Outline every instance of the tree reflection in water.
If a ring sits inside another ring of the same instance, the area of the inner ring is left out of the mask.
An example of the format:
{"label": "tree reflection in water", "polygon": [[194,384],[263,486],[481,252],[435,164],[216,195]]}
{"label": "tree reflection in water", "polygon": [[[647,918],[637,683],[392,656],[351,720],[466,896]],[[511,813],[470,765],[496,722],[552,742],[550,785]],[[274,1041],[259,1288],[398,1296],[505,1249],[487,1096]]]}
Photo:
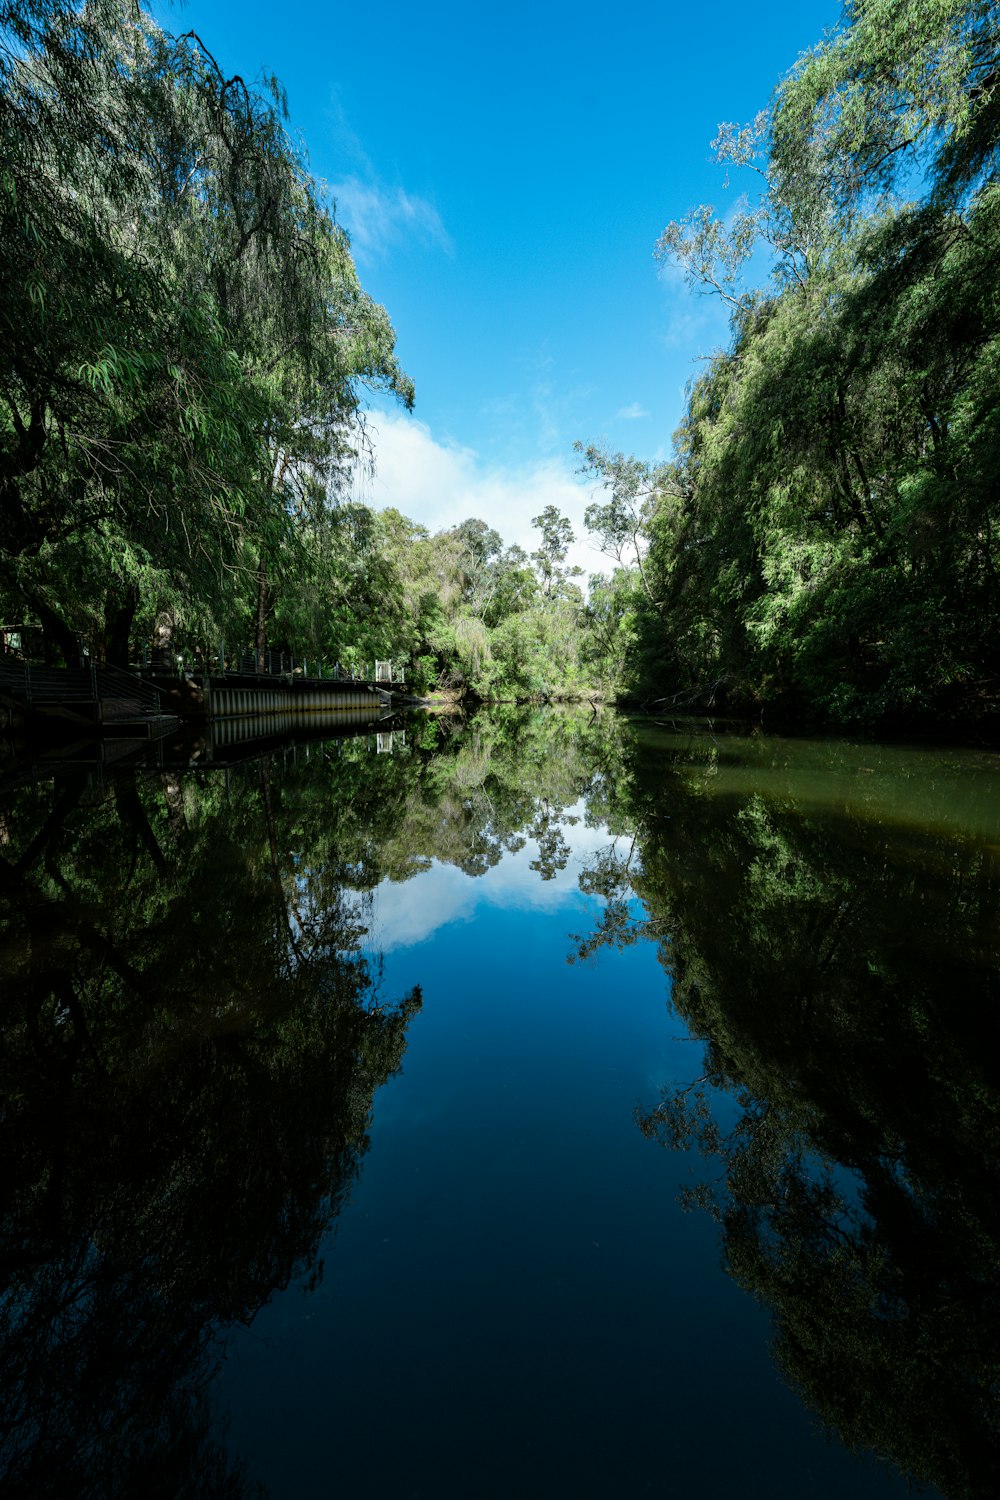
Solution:
{"label": "tree reflection in water", "polygon": [[[206,1391],[230,1326],[249,1321],[279,1288],[320,1276],[319,1247],[360,1169],[376,1087],[399,1066],[418,994],[387,1004],[377,968],[363,959],[367,893],[384,877],[403,882],[438,860],[479,876],[534,838],[536,877],[549,880],[567,864],[566,824],[581,814],[615,839],[581,873],[583,891],[603,898],[601,919],[576,954],[652,939],[672,980],[674,1006],[706,1053],[699,1081],[669,1089],[639,1117],[643,1131],[673,1147],[700,1147],[709,1168],[689,1199],[717,1216],[728,1272],[773,1310],[777,1359],[789,1379],[849,1445],[873,1450],[953,1498],[1000,1492],[997,1401],[1000,1073],[994,1040],[999,947],[1000,811],[974,799],[997,778],[962,774],[961,828],[939,807],[932,828],[927,785],[890,752],[664,736],[605,716],[501,713],[461,727],[415,723],[403,755],[368,756],[321,746],[290,776],[264,761],[233,780],[120,776],[99,796],[82,781],[19,789],[0,799],[0,896],[5,987],[0,1054],[1,1476],[10,1495],[249,1496],[257,1487],[224,1448]],[[933,788],[948,790],[947,757]]]}
{"label": "tree reflection in water", "polygon": [[0,1310],[2,1475],[10,1495],[244,1496],[259,1490],[219,1443],[205,1391],[220,1355],[219,1330],[250,1319],[275,1292],[297,1277],[318,1277],[317,1249],[359,1170],[375,1088],[401,1063],[407,1022],[420,1001],[416,992],[397,1005],[383,1004],[357,946],[364,929],[338,882],[333,830],[305,845],[295,825],[303,810],[293,793],[275,788],[264,762],[226,794],[221,782],[119,780],[94,802],[81,780],[66,786],[49,813],[47,787],[30,787],[7,797],[0,824],[5,989],[0,1054],[3,1301]]}
{"label": "tree reflection in water", "polygon": [[[796,797],[793,776],[726,776],[742,752],[725,741],[668,749],[640,735],[627,752],[604,814],[628,836],[591,863],[583,884],[608,900],[598,931],[578,939],[578,954],[654,936],[673,983],[673,1006],[706,1050],[702,1078],[669,1088],[637,1118],[644,1133],[675,1149],[700,1148],[709,1171],[686,1198],[719,1220],[725,1267],[774,1314],[776,1361],[818,1414],[850,1447],[872,1450],[952,1498],[1000,1494],[1000,1063],[995,1042],[1000,985],[1000,849],[978,836],[947,837],[878,816],[866,797],[823,807],[817,797]],[[878,750],[830,746],[839,774],[882,776]]]}
{"label": "tree reflection in water", "polygon": [[559,830],[592,776],[588,716],[508,712],[464,726],[415,721],[404,754],[374,757],[345,742],[311,746],[288,775],[265,759],[233,778],[119,775],[97,796],[82,775],[0,796],[0,961],[6,979],[0,1053],[0,1248],[3,1292],[0,1304],[0,1478],[5,1494],[64,1499],[82,1495],[246,1496],[260,1489],[223,1445],[207,1389],[223,1352],[225,1328],[249,1322],[274,1293],[299,1278],[308,1288],[323,1273],[316,1254],[360,1170],[375,1089],[399,1066],[419,991],[395,1005],[384,1001],[379,971],[362,957],[367,893],[382,879],[405,880],[438,859],[478,876],[536,836],[542,880],[564,866],[568,852]]}

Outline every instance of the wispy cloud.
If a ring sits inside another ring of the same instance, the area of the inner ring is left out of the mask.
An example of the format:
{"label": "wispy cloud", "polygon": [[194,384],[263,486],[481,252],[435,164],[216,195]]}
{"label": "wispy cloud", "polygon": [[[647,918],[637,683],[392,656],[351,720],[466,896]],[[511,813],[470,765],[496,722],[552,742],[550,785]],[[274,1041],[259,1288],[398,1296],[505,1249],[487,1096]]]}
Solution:
{"label": "wispy cloud", "polygon": [[665,317],[658,336],[668,349],[691,352],[693,363],[727,344],[730,336],[730,309],[717,295],[701,288],[690,286],[685,272],[679,264],[668,261],[659,265],[657,275],[663,292],[662,301]]}
{"label": "wispy cloud", "polygon": [[650,414],[648,410],[637,401],[635,401],[630,404],[620,409],[616,414],[616,419],[620,419],[632,421],[648,418]]}
{"label": "wispy cloud", "polygon": [[562,369],[544,342],[538,346],[522,352],[516,363],[520,381],[517,388],[493,395],[480,404],[480,413],[491,420],[485,439],[490,451],[500,455],[529,452],[541,459],[558,459],[568,454],[574,441],[589,424],[589,412],[593,403],[594,385],[581,379],[578,369]]}
{"label": "wispy cloud", "polygon": [[575,471],[570,458],[545,458],[518,465],[488,464],[470,447],[437,440],[425,424],[396,412],[372,414],[369,429],[374,448],[376,471],[373,479],[357,478],[358,497],[379,509],[390,505],[434,532],[452,527],[469,517],[482,518],[499,531],[507,545],[517,543],[530,552],[540,540],[531,520],[552,503],[569,518],[577,539],[569,551],[568,561],[583,568],[584,574],[607,570],[607,563],[591,542],[583,524],[583,513],[593,497],[592,488]]}
{"label": "wispy cloud", "polygon": [[397,246],[416,243],[420,246],[439,249],[452,256],[455,247],[438,211],[431,202],[400,187],[391,188],[353,175],[330,186],[337,203],[338,217],[350,234],[356,259],[365,262],[381,259]]}

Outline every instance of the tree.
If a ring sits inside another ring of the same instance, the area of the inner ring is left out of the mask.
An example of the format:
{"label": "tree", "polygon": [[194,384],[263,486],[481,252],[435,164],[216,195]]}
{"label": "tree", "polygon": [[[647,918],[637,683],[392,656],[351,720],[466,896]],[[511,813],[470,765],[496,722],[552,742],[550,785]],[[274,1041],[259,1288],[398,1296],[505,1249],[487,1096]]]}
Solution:
{"label": "tree", "polygon": [[805,57],[777,93],[774,123],[774,159],[791,197],[797,194],[804,156],[818,148],[840,209],[852,212],[885,194],[902,180],[917,183],[921,172],[931,196],[942,206],[954,206],[994,175],[1000,131],[1000,22],[993,0],[940,0],[931,6],[916,0],[858,0],[846,7],[844,25]]}
{"label": "tree", "polygon": [[[681,704],[725,700],[732,707],[836,724],[978,721],[1000,705],[1000,657],[990,625],[1000,601],[996,492],[998,418],[990,384],[1000,342],[1000,310],[990,258],[999,246],[994,152],[1000,120],[1000,34],[995,6],[968,0],[929,5],[870,2],[851,6],[843,29],[808,56],[750,126],[722,125],[714,145],[720,162],[754,176],[758,190],[722,223],[704,206],[663,231],[656,254],[679,262],[691,284],[722,297],[731,310],[729,340],[693,382],[670,464],[657,466],[590,447],[585,456],[609,494],[587,514],[606,554],[627,568],[643,603],[633,609],[619,680],[631,693]],[[763,245],[772,274],[756,289],[745,284],[752,257]],[[611,655],[617,650],[606,607],[594,618]],[[890,187],[918,189],[919,202],[889,201]]]}
{"label": "tree", "polygon": [[59,627],[66,654],[81,628],[97,642],[124,637],[137,608],[148,622],[164,607],[194,628],[230,625],[255,606],[268,569],[287,559],[311,507],[322,502],[348,456],[363,383],[390,389],[409,405],[413,389],[394,361],[392,326],[358,285],[345,234],[286,137],[279,86],[257,90],[224,75],[197,35],[172,37],[122,0],[99,0],[79,13],[61,3],[5,5],[0,56],[0,127],[10,168],[0,182],[0,255],[7,289],[0,325],[8,362],[0,392],[0,580],[9,598]]}
{"label": "tree", "polygon": [[558,594],[560,585],[565,579],[580,575],[580,568],[562,569],[570,545],[575,540],[570,521],[559,512],[555,505],[549,503],[540,515],[532,518],[532,525],[542,533],[539,548],[530,555],[535,564],[547,600]]}

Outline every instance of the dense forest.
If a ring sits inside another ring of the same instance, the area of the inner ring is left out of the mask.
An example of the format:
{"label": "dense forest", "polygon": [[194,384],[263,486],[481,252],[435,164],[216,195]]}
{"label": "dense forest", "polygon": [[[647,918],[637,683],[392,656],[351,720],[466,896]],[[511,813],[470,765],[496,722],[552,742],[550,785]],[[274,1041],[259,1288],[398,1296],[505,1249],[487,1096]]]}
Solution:
{"label": "dense forest", "polygon": [[[801,61],[776,91],[771,108],[748,126],[722,125],[714,145],[721,164],[752,177],[759,190],[724,220],[704,205],[665,229],[657,255],[683,267],[691,283],[722,298],[731,311],[731,339],[693,382],[671,461],[655,466],[591,448],[586,457],[612,490],[599,518],[608,547],[628,562],[591,602],[627,692],[780,710],[784,717],[843,724],[970,720],[995,712],[1000,673],[996,648],[998,421],[998,142],[1000,138],[1000,10],[985,0],[857,0],[846,6],[842,26]],[[747,276],[766,263],[771,270],[762,287],[747,286]]]}
{"label": "dense forest", "polygon": [[363,399],[379,390],[412,407],[414,386],[396,362],[392,324],[360,286],[346,233],[288,133],[281,86],[227,77],[195,32],[173,37],[123,0],[96,0],[78,11],[64,0],[14,0],[0,12],[0,127],[3,131],[0,240],[5,297],[0,313],[4,354],[0,396],[0,603],[6,624],[42,626],[48,659],[76,661],[82,650],[121,665],[136,659],[142,641],[175,657],[227,641],[354,665],[379,656],[405,660],[414,684],[527,695],[581,685],[581,593],[564,563],[572,532],[551,505],[537,519],[538,547],[532,558],[476,519],[436,537],[391,509],[379,514],[349,497],[356,466],[372,460]]}
{"label": "dense forest", "polygon": [[6,0],[0,12],[0,248],[5,286],[0,421],[0,606],[6,622],[42,626],[48,659],[137,660],[141,642],[177,656],[224,641],[346,663],[398,659],[419,692],[442,687],[488,699],[602,694],[635,702],[718,707],[836,726],[986,723],[996,710],[1000,673],[993,632],[997,603],[997,142],[1000,137],[1000,14],[987,0],[855,0],[835,31],[797,64],[753,123],[719,127],[718,160],[757,185],[734,214],[701,207],[665,229],[655,252],[730,307],[730,339],[693,380],[671,459],[659,464],[581,444],[582,466],[597,484],[585,521],[609,563],[583,590],[566,564],[571,523],[550,505],[535,519],[539,546],[529,555],[479,518],[435,535],[393,509],[375,511],[352,498],[353,475],[374,457],[364,401],[378,391],[412,407],[415,388],[398,363],[390,318],[362,289],[336,209],[291,138],[280,84],[227,77],[197,34],[171,35],[123,0]]}

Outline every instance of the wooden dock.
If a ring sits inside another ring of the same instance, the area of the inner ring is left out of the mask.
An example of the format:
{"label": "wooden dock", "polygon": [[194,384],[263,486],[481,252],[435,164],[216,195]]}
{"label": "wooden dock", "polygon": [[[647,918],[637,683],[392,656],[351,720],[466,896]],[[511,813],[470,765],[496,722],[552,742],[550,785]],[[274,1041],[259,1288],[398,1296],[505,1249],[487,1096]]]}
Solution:
{"label": "wooden dock", "polygon": [[200,677],[153,671],[133,672],[93,662],[77,668],[43,668],[10,656],[0,659],[0,704],[10,727],[19,724],[27,732],[88,731],[97,736],[157,737],[181,720],[215,724],[252,720],[290,728],[310,719],[333,718],[342,713],[363,714],[372,721],[392,711],[393,694],[405,692],[404,681],[394,679],[390,663],[377,663],[378,676],[370,681],[345,672],[323,677],[249,672],[205,673]]}

